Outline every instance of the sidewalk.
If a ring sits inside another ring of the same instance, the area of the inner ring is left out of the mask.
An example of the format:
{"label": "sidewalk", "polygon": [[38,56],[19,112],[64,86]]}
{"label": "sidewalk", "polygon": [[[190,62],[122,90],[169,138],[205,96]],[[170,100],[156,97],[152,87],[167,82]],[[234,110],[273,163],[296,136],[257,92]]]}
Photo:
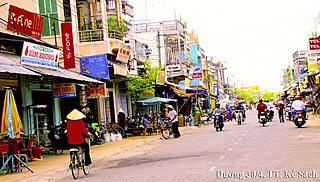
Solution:
{"label": "sidewalk", "polygon": [[[40,176],[44,176],[55,173],[60,171],[67,170],[68,166],[69,158],[69,152],[64,150],[64,153],[60,155],[56,155],[50,154],[44,156],[43,160],[38,160],[33,162],[29,162],[28,165],[34,172],[34,173],[29,172],[25,167],[21,173],[4,174],[0,174],[0,181],[17,181],[22,180],[26,178],[35,178]],[[136,136],[125,138],[120,141],[110,142],[100,145],[96,145],[91,147],[91,155],[93,162],[94,167],[94,161],[98,161],[104,158],[108,158],[130,151],[139,149],[145,146],[151,145],[161,141],[161,135],[153,135],[149,136]],[[191,126],[193,127],[187,126],[189,127],[178,127],[182,135],[192,131],[198,127]]]}

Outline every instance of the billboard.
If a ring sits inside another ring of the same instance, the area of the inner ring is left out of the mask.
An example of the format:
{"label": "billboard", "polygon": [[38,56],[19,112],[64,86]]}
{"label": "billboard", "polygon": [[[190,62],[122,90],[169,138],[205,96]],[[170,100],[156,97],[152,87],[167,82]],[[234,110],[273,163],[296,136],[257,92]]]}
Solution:
{"label": "billboard", "polygon": [[98,55],[82,57],[80,59],[80,72],[81,74],[99,78],[102,78],[108,80],[110,79],[109,74],[108,66],[108,62],[105,54],[101,54],[103,55]]}

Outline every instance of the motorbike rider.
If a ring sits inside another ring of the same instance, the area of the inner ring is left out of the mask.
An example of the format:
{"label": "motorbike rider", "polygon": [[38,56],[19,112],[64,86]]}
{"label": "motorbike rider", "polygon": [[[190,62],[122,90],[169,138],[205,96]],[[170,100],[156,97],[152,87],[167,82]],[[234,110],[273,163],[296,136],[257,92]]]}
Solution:
{"label": "motorbike rider", "polygon": [[236,110],[241,110],[242,112],[242,119],[244,122],[244,114],[245,110],[244,112],[245,109],[240,101],[239,103],[238,101],[238,105],[236,106]]}
{"label": "motorbike rider", "polygon": [[247,105],[245,101],[243,101],[242,103],[243,109],[244,107],[243,114],[243,118],[246,118],[246,113]]}
{"label": "motorbike rider", "polygon": [[257,104],[257,108],[256,109],[258,112],[258,120],[260,123],[260,117],[262,112],[266,113],[267,106],[265,105],[267,104],[264,104],[262,99],[259,99],[259,103]]}
{"label": "motorbike rider", "polygon": [[267,107],[267,112],[268,110],[270,114],[269,114],[271,118],[275,115],[274,114],[272,108],[272,103],[269,102],[269,100],[266,100],[266,104],[265,104]]}
{"label": "motorbike rider", "polygon": [[[223,122],[221,123],[224,124],[223,121],[224,123],[224,119],[223,115],[225,114],[226,110],[225,109],[221,109],[220,106],[220,104],[216,104],[216,108],[212,111],[212,115],[219,114],[220,115]],[[215,122],[214,124],[216,124]]]}
{"label": "motorbike rider", "polygon": [[301,101],[302,97],[299,95],[298,95],[294,98],[296,99],[292,102],[292,106],[293,112],[292,110],[293,117],[293,119],[295,115],[298,111],[302,111],[303,114],[305,119],[307,119],[306,116],[305,103]]}

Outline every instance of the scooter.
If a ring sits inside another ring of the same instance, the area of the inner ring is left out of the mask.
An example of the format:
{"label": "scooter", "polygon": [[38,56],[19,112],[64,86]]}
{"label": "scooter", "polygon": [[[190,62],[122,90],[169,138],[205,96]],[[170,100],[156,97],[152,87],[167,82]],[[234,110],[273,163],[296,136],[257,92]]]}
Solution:
{"label": "scooter", "polygon": [[302,111],[297,111],[295,114],[294,118],[294,122],[297,127],[300,128],[306,123],[306,120]]}
{"label": "scooter", "polygon": [[51,146],[54,153],[55,154],[57,154],[57,150],[61,150],[61,153],[59,154],[62,154],[64,150],[68,150],[68,139],[67,135],[65,131],[66,131],[66,127],[64,125],[60,125],[54,126],[55,125],[51,126],[48,134],[48,138],[49,138],[51,142]]}
{"label": "scooter", "polygon": [[264,128],[266,123],[267,123],[267,119],[268,120],[265,112],[261,112],[260,115],[260,121],[259,121],[263,126]]}
{"label": "scooter", "polygon": [[224,126],[224,119],[222,115],[218,113],[216,113],[212,115],[214,115],[214,128],[215,126],[217,133],[219,130],[219,128],[221,132]]}
{"label": "scooter", "polygon": [[242,113],[243,115],[242,110],[236,110],[236,119],[238,123],[238,125],[242,125],[241,124],[243,120]]}
{"label": "scooter", "polygon": [[290,108],[287,107],[285,110],[285,118],[287,121],[291,121],[292,117],[292,113]]}

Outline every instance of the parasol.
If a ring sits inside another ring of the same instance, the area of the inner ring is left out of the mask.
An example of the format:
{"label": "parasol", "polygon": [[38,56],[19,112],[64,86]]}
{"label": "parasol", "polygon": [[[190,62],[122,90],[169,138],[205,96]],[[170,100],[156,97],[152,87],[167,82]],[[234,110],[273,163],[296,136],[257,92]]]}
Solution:
{"label": "parasol", "polygon": [[1,133],[9,135],[10,138],[20,137],[20,134],[24,133],[23,125],[22,124],[17,108],[12,89],[6,89],[2,113],[1,123],[0,132]]}

